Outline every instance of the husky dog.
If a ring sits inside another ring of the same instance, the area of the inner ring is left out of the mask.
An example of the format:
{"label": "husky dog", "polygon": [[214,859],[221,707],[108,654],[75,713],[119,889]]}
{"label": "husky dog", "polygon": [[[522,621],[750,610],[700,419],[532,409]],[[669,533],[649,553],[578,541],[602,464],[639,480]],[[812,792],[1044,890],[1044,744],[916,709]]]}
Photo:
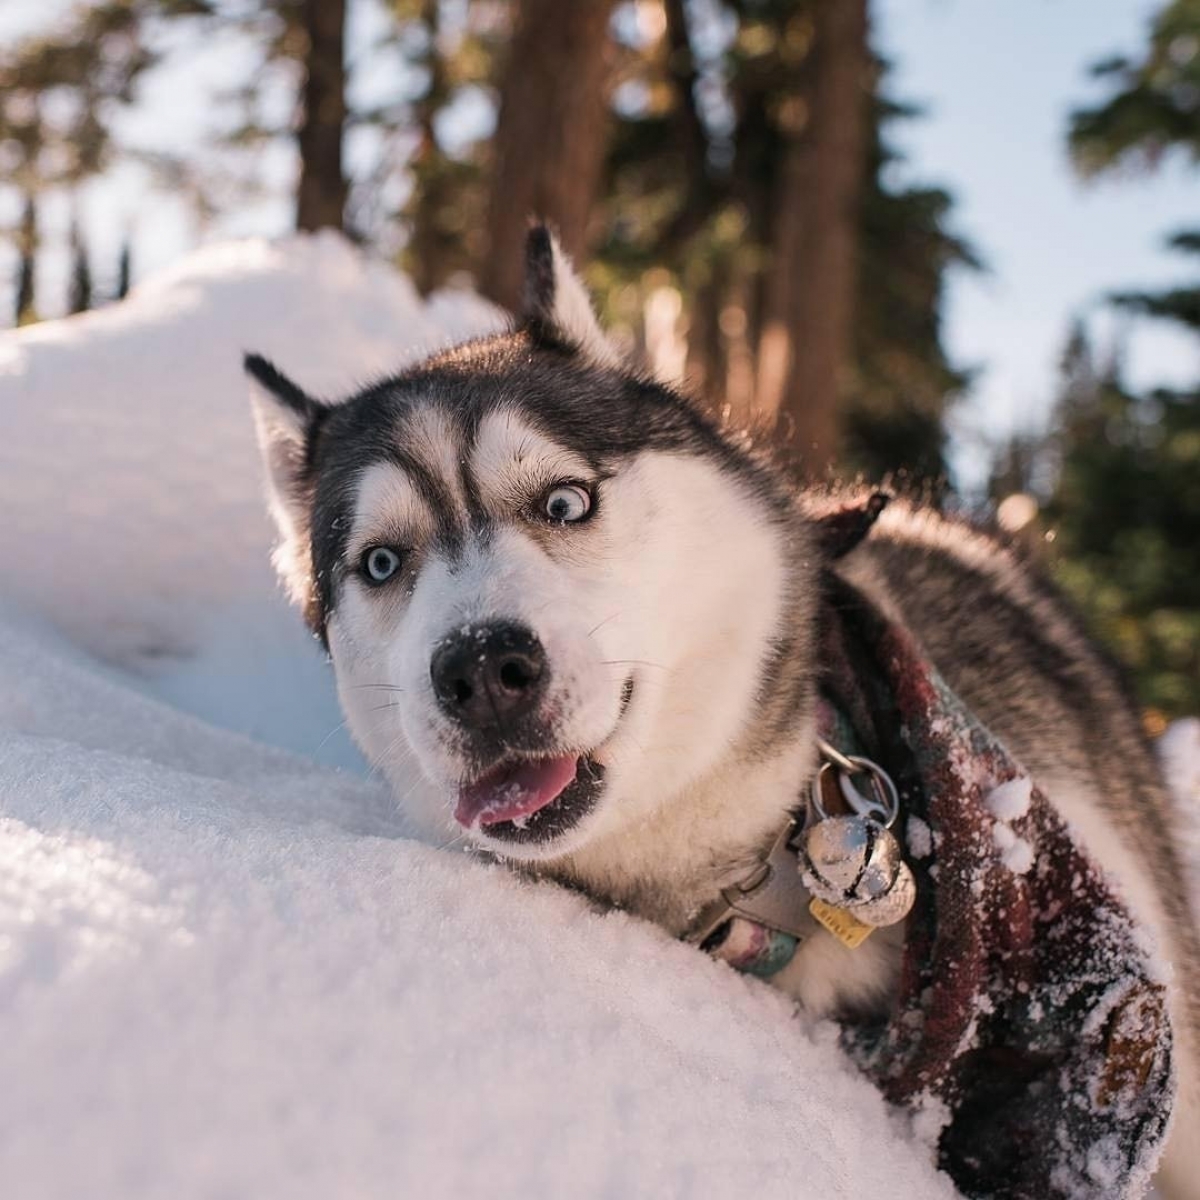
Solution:
{"label": "husky dog", "polygon": [[[334,406],[313,399],[262,358],[249,356],[256,421],[282,543],[276,561],[293,597],[330,653],[350,729],[369,758],[391,779],[411,817],[439,842],[462,835],[481,848],[684,934],[699,911],[769,845],[816,769],[816,579],[825,566],[809,503],[781,473],[667,387],[626,368],[600,329],[580,282],[546,229],[530,233],[524,314],[516,330],[445,351]],[[964,526],[897,502],[885,511],[870,538],[835,565],[842,576],[915,634],[950,685],[1023,761],[1175,965],[1171,1005],[1182,1091],[1163,1175],[1174,1196],[1197,1195],[1200,1143],[1195,1066],[1200,964],[1170,810],[1155,762],[1117,675],[1051,593],[1006,548]],[[774,981],[816,1014],[884,1004],[896,980],[902,938],[892,929],[852,951],[830,936],[811,937]]]}

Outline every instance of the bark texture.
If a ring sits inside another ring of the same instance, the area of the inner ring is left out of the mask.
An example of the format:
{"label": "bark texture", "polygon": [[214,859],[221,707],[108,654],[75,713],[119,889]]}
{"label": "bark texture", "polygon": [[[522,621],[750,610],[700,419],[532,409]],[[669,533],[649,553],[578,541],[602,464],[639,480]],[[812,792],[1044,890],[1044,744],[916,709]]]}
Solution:
{"label": "bark texture", "polygon": [[328,228],[343,229],[347,190],[342,161],[343,134],[346,118],[344,36],[347,0],[303,0],[302,19],[308,42],[305,58],[306,77],[303,89],[303,114],[298,136],[301,168],[297,199],[297,228],[306,231]]}
{"label": "bark texture", "polygon": [[856,284],[858,206],[865,173],[868,127],[869,78],[867,0],[822,0],[814,6],[811,48],[805,62],[795,111],[798,115],[781,164],[774,199],[773,261],[765,282],[758,352],[756,407],[762,418],[776,421],[779,436],[793,443],[809,476],[823,476],[837,453],[843,375],[850,347]]}
{"label": "bark texture", "polygon": [[479,283],[484,294],[509,310],[519,308],[523,271],[521,250],[530,217],[546,218],[557,230],[565,251],[579,261],[585,257],[589,216],[597,192],[608,142],[610,73],[613,57],[608,25],[616,0],[520,0],[509,60],[502,88],[487,217],[487,246]]}

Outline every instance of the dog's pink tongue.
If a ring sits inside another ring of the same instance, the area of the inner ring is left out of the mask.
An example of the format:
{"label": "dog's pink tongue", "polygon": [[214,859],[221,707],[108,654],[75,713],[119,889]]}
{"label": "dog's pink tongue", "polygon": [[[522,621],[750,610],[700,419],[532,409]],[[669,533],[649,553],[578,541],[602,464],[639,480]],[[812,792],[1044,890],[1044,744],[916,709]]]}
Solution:
{"label": "dog's pink tongue", "polygon": [[461,786],[454,818],[462,825],[470,828],[477,824],[485,826],[505,821],[512,821],[531,815],[553,802],[575,778],[578,766],[578,756],[571,755],[551,759],[527,761],[498,768],[475,782]]}

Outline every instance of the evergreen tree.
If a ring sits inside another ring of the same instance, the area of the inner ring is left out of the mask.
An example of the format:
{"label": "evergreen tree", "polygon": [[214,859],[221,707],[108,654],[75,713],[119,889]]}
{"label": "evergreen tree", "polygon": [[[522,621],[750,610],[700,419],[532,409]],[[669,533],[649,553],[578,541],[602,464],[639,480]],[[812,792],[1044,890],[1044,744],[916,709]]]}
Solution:
{"label": "evergreen tree", "polygon": [[[1070,345],[1053,441],[1059,471],[1046,510],[1057,529],[1057,574],[1101,635],[1135,671],[1140,694],[1156,719],[1200,710],[1200,391],[1159,389],[1139,397],[1124,385],[1118,363],[1097,370],[1080,334]],[[1151,22],[1146,47],[1139,58],[1116,57],[1098,65],[1092,73],[1111,84],[1110,94],[1097,105],[1072,114],[1068,143],[1078,170],[1091,176],[1125,166],[1152,171],[1173,147],[1200,158],[1200,0],[1170,0]],[[1170,319],[1200,334],[1200,287],[1181,287],[1159,292],[1123,291],[1110,299],[1121,308],[1156,319]],[[1200,233],[1176,233],[1171,244],[1185,253],[1200,250]]]}
{"label": "evergreen tree", "polygon": [[978,270],[982,266],[974,250],[951,226],[952,196],[940,187],[887,183],[902,159],[887,139],[894,123],[919,118],[919,111],[892,101],[883,90],[887,70],[881,65],[881,80],[876,92],[868,170],[861,215],[855,328],[845,393],[843,458],[847,472],[856,470],[876,479],[892,473],[940,491],[947,481],[945,416],[950,406],[968,390],[971,374],[949,362],[942,339],[946,281],[950,269]]}
{"label": "evergreen tree", "polygon": [[[489,0],[375,0],[392,19],[381,39],[361,51],[361,61],[398,63],[395,95],[349,106],[343,34],[350,0],[93,0],[77,20],[40,49],[29,45],[7,63],[34,102],[60,79],[99,81],[101,60],[125,64],[104,80],[86,84],[104,102],[85,107],[94,124],[85,160],[69,179],[38,179],[30,192],[72,184],[112,160],[111,114],[134,94],[167,21],[189,20],[194,37],[233,33],[258,49],[242,85],[212,106],[226,118],[212,149],[201,157],[142,156],[177,195],[190,195],[201,213],[217,214],[253,189],[264,143],[295,135],[302,153],[296,208],[301,227],[348,225],[354,235],[401,259],[424,293],[469,270],[485,293],[514,306],[524,221],[533,213],[554,220],[569,251],[590,264],[589,278],[610,320],[636,346],[644,340],[646,303],[666,287],[686,298],[674,345],[686,338],[687,365],[704,395],[740,421],[791,439],[814,474],[836,455],[842,473],[943,475],[942,414],[968,382],[943,354],[939,322],[945,272],[973,258],[949,227],[950,198],[940,189],[897,186],[889,123],[910,115],[887,95],[885,66],[869,50],[869,0]],[[348,130],[374,144],[375,165],[348,180],[341,147]],[[270,115],[263,99],[283,88],[297,95],[295,126]],[[119,53],[88,57],[102,19],[123,37]],[[25,131],[34,163],[49,132],[36,120]],[[496,117],[496,136],[489,145],[487,115]]]}
{"label": "evergreen tree", "polygon": [[[410,196],[400,213],[384,212],[381,223],[396,224],[397,215],[407,234],[399,260],[424,295],[459,275],[483,276],[489,258],[488,131],[485,125],[464,138],[460,122],[447,120],[467,107],[495,112],[505,53],[516,14],[508,0],[477,0],[468,7],[441,0],[421,0],[417,7],[393,0],[397,37],[421,85],[398,123],[408,128],[412,149],[395,153],[407,173]],[[505,250],[519,266],[522,257],[519,243]]]}
{"label": "evergreen tree", "polygon": [[1076,341],[1076,352],[1068,356],[1050,449],[1058,463],[1057,477],[1045,507],[1045,518],[1055,532],[1053,571],[1087,617],[1096,633],[1132,668],[1141,698],[1157,719],[1200,711],[1200,394],[1158,390],[1141,397],[1126,388],[1115,365],[1097,376]]}
{"label": "evergreen tree", "polygon": [[[618,324],[637,308],[626,297],[664,266],[689,303],[688,369],[705,397],[726,406],[735,420],[760,425],[772,416],[771,396],[818,394],[787,379],[794,352],[791,331],[806,323],[785,285],[797,270],[791,167],[805,160],[793,143],[803,139],[804,112],[814,102],[808,73],[817,27],[811,4],[779,0],[713,7],[667,3],[666,36],[659,42],[627,47],[616,99],[633,96],[619,111],[603,199],[604,235],[592,275]],[[858,69],[866,129],[858,197],[837,207],[856,214],[850,237],[855,259],[843,277],[853,279],[849,350],[824,357],[826,385],[833,378],[840,474],[866,473],[875,478],[901,470],[917,480],[945,477],[943,413],[970,381],[947,360],[940,337],[943,294],[947,270],[978,265],[970,249],[950,228],[951,198],[943,189],[897,185],[888,132],[894,122],[916,116],[887,95],[887,66],[873,55]],[[781,433],[795,427],[800,451],[812,441],[786,408]],[[808,269],[815,305],[828,271]]]}
{"label": "evergreen tree", "polygon": [[1169,150],[1178,148],[1195,160],[1200,159],[1200,0],[1169,0],[1151,21],[1146,46],[1138,58],[1115,55],[1092,66],[1092,76],[1110,85],[1110,95],[1097,106],[1075,110],[1070,119],[1069,144],[1077,168],[1087,176],[1126,167],[1152,170]]}
{"label": "evergreen tree", "polygon": [[187,0],[101,0],[76,10],[69,20],[50,34],[27,38],[0,50],[0,147],[11,165],[0,185],[10,187],[21,195],[23,216],[13,235],[20,257],[14,290],[18,321],[37,319],[33,291],[40,236],[37,214],[40,199],[54,190],[70,190],[105,170],[114,156],[113,119],[118,111],[134,102],[138,79],[158,61],[144,39],[146,15],[156,4],[182,10]]}

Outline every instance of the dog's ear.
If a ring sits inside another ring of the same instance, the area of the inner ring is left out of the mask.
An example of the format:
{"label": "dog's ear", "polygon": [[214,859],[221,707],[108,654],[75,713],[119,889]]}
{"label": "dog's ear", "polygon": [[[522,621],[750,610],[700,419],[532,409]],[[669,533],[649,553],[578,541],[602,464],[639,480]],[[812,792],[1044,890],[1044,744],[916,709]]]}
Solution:
{"label": "dog's ear", "polygon": [[251,399],[259,446],[266,471],[270,508],[281,537],[274,561],[294,600],[307,609],[312,595],[312,568],[310,542],[310,513],[313,495],[311,460],[313,443],[328,407],[311,397],[264,358],[254,353],[244,356],[244,368],[252,380]]}
{"label": "dog's ear", "polygon": [[554,235],[545,224],[535,224],[529,231],[526,246],[526,269],[521,323],[534,337],[569,346],[600,365],[619,366],[621,359],[601,328],[585,288]]}

